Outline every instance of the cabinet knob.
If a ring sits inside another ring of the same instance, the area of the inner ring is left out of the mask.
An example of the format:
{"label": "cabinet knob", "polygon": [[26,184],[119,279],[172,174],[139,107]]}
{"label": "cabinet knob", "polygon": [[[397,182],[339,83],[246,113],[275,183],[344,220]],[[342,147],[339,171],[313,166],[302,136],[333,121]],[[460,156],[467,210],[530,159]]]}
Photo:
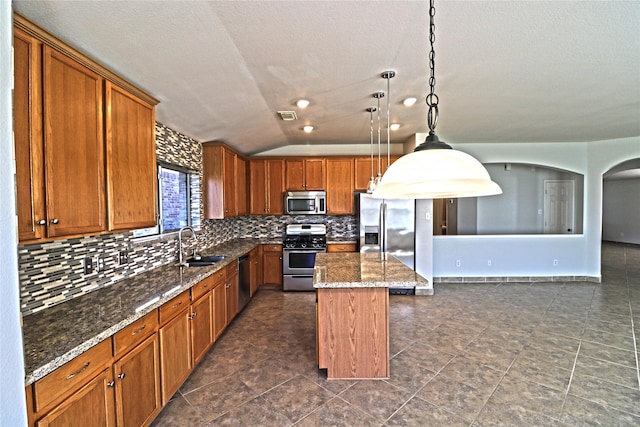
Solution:
{"label": "cabinet knob", "polygon": [[49,222],[52,224],[57,224],[59,223],[59,219],[58,218],[54,218]]}
{"label": "cabinet knob", "polygon": [[126,373],[121,373],[116,377],[119,379],[124,379],[126,375],[124,374]]}
{"label": "cabinet knob", "polygon": [[42,226],[46,225],[47,223],[45,219],[41,219],[36,222],[37,225]]}
{"label": "cabinet knob", "polygon": [[110,387],[114,387],[115,385],[115,381],[111,381],[107,383],[107,386]]}

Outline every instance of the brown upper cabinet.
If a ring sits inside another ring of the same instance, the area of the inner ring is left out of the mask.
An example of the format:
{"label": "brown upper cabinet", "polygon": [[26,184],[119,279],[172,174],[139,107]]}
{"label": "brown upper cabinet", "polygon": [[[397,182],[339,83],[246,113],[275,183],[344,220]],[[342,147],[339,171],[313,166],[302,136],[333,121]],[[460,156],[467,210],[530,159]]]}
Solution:
{"label": "brown upper cabinet", "polygon": [[215,142],[203,143],[203,190],[204,212],[205,217],[211,219],[220,219],[247,214],[247,193],[246,162],[241,156],[223,143]]}
{"label": "brown upper cabinet", "polygon": [[[16,13],[14,19],[14,104],[16,175],[19,240],[23,242],[100,233],[110,229],[129,229],[155,224],[156,195],[154,121],[153,105],[158,102],[110,71]],[[143,115],[130,102],[145,106]],[[137,96],[128,96],[129,90]],[[116,88],[112,82],[125,89]]]}
{"label": "brown upper cabinet", "polygon": [[[371,157],[355,157],[355,190],[366,190],[372,175],[371,161]],[[386,171],[388,162],[386,154],[385,156],[380,158],[380,168],[382,175]],[[376,178],[378,171],[378,159],[376,154],[373,159],[373,177]],[[392,163],[402,156],[394,155],[389,157]]]}
{"label": "brown upper cabinet", "polygon": [[327,214],[335,214],[337,215],[354,213],[354,158],[331,158],[326,161],[327,167]]}
{"label": "brown upper cabinet", "polygon": [[282,159],[251,159],[249,162],[250,176],[250,215],[282,215],[284,212],[283,197],[285,174],[285,161]]}
{"label": "brown upper cabinet", "polygon": [[293,159],[286,159],[286,176],[285,189],[289,191],[320,190],[324,189],[326,177],[326,160],[323,158],[312,158],[306,159],[297,158]]}
{"label": "brown upper cabinet", "polygon": [[131,229],[155,226],[157,222],[157,180],[155,138],[155,116],[154,107],[148,103],[109,82],[106,82],[106,135],[107,157],[107,181],[109,212],[109,230]]}

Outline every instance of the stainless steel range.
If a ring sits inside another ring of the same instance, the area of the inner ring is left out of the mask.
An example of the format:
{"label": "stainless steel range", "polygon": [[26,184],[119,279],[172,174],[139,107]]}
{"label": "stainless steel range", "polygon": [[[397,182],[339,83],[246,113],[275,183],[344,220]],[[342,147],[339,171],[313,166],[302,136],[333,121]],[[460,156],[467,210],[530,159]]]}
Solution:
{"label": "stainless steel range", "polygon": [[313,269],[315,261],[315,254],[319,252],[326,252],[326,225],[322,224],[291,224],[286,226],[286,232],[283,243],[283,291],[313,291]]}

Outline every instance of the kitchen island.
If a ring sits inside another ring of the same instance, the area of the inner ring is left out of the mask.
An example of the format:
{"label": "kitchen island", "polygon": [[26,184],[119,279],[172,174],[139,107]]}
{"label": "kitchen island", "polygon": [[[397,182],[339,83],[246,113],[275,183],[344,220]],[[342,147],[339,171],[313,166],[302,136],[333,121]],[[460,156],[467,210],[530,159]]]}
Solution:
{"label": "kitchen island", "polygon": [[389,287],[397,286],[426,286],[428,281],[395,258],[385,253],[318,253],[315,260],[313,284],[317,291],[317,356],[319,369],[327,369],[327,378],[332,379],[382,379],[389,378]]}

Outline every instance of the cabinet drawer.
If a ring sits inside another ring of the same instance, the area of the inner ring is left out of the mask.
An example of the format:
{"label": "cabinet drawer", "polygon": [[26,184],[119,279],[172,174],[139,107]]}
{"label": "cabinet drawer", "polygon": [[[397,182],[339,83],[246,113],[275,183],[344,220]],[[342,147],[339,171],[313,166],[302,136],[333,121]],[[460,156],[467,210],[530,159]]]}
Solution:
{"label": "cabinet drawer", "polygon": [[160,308],[159,317],[159,321],[161,325],[168,321],[176,315],[189,307],[190,301],[189,302],[190,295],[190,291],[186,290],[176,297],[164,304]]}
{"label": "cabinet drawer", "polygon": [[328,245],[327,246],[327,252],[333,253],[338,252],[356,252],[356,244],[330,244]]}
{"label": "cabinet drawer", "polygon": [[36,382],[34,385],[34,391],[36,411],[39,411],[49,404],[70,393],[76,390],[106,367],[110,365],[111,359],[111,340],[107,339],[98,344]]}
{"label": "cabinet drawer", "polygon": [[263,252],[277,252],[282,251],[282,245],[278,244],[266,244],[268,245],[263,245]]}
{"label": "cabinet drawer", "polygon": [[228,278],[234,275],[238,275],[238,264],[237,259],[236,259],[226,266],[226,277]]}
{"label": "cabinet drawer", "polygon": [[[198,283],[191,288],[191,301],[195,301],[199,299],[203,295],[212,289],[215,282],[216,282],[215,278],[215,274],[208,277]],[[224,270],[222,270],[223,276],[224,278]]]}
{"label": "cabinet drawer", "polygon": [[142,317],[115,334],[113,338],[114,356],[118,356],[123,354],[131,348],[135,346],[146,338],[154,333],[158,324],[158,315],[157,310],[154,310]]}

